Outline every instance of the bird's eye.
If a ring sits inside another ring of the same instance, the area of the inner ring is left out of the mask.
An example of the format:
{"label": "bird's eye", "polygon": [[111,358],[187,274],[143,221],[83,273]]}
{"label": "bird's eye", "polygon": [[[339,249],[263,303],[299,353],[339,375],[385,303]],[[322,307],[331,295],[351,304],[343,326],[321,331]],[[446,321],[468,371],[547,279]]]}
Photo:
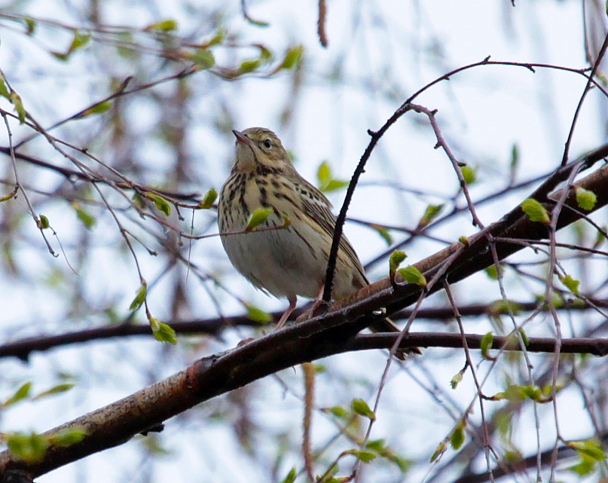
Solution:
{"label": "bird's eye", "polygon": [[272,143],[270,139],[268,138],[264,140],[263,143],[266,148],[269,149],[272,147]]}

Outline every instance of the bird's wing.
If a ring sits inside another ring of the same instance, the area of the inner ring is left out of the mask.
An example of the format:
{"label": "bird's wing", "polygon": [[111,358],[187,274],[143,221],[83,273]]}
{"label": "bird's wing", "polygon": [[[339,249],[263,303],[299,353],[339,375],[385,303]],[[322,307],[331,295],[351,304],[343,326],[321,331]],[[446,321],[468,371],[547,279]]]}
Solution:
{"label": "bird's wing", "polygon": [[[336,218],[331,210],[332,204],[323,193],[301,177],[296,185],[296,189],[302,194],[301,198],[304,212],[311,220],[315,222],[328,237],[330,246],[333,239],[334,231],[336,223]],[[350,260],[363,279],[368,284],[363,267],[354,249],[344,234],[342,234],[339,244],[339,249],[343,251]]]}

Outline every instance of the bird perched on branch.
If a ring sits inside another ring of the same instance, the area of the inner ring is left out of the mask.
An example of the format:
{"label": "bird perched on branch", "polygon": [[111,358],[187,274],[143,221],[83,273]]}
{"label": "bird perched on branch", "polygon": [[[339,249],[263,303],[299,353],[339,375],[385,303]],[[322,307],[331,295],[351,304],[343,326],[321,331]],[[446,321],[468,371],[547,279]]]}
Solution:
{"label": "bird perched on branch", "polygon": [[[256,287],[279,298],[286,297],[290,305],[277,323],[277,330],[283,326],[296,306],[298,296],[319,300],[323,290],[336,219],[331,211],[332,205],[325,195],[298,174],[278,137],[269,129],[253,127],[240,132],[233,130],[236,140],[236,158],[229,177],[222,188],[219,205],[218,220],[223,246],[233,266]],[[335,301],[348,296],[369,284],[362,265],[348,239],[342,234],[337,255],[332,294]],[[396,332],[400,331],[388,318],[374,322],[370,329],[379,332]],[[259,209],[263,210],[263,222],[254,229],[248,228],[251,215]],[[404,359],[407,351],[397,350],[397,358]]]}

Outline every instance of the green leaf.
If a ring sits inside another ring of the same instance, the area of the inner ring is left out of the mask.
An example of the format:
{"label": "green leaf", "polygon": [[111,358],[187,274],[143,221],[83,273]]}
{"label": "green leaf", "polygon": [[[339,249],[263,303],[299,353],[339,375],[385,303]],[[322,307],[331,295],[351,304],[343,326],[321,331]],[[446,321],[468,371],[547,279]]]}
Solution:
{"label": "green leaf", "polygon": [[561,282],[574,294],[579,294],[579,291],[580,281],[573,278],[569,275],[565,275],[567,276],[561,276],[559,277]]}
{"label": "green leaf", "polygon": [[173,454],[169,450],[164,447],[162,443],[161,438],[155,434],[148,433],[145,439],[139,441],[137,442],[143,444],[147,456],[152,456],[156,457],[161,456],[167,456]]}
{"label": "green leaf", "polygon": [[148,25],[144,30],[147,31],[153,31],[168,32],[177,30],[178,26],[177,22],[172,19],[168,19]]}
{"label": "green leaf", "polygon": [[349,413],[346,409],[341,406],[334,406],[330,408],[329,407],[329,412],[333,415],[341,419],[345,419],[349,417]]}
{"label": "green leaf", "polygon": [[290,69],[300,64],[303,55],[304,47],[300,45],[293,47],[288,50],[281,65],[281,69]]}
{"label": "green leaf", "polygon": [[605,242],[606,238],[603,233],[607,231],[607,227],[603,226],[602,227],[603,232],[599,230],[596,231],[596,235],[594,243],[592,247],[592,248],[597,249],[601,244]]}
{"label": "green leaf", "polygon": [[248,318],[260,324],[266,324],[272,322],[273,318],[269,313],[262,310],[247,302],[245,305],[247,309],[247,314]]}
{"label": "green leaf", "polygon": [[464,370],[460,370],[456,375],[454,375],[450,382],[451,387],[452,389],[456,389],[459,383],[463,380]]}
{"label": "green leaf", "polygon": [[396,271],[400,265],[407,257],[406,253],[404,251],[396,250],[390,255],[389,262],[389,271],[391,279],[393,278]]}
{"label": "green leaf", "polygon": [[606,459],[606,455],[604,450],[600,444],[596,440],[590,439],[589,440],[577,441],[572,441],[567,443],[569,447],[570,447],[576,451],[582,456],[584,455],[594,461],[602,461]]}
{"label": "green leaf", "polygon": [[506,390],[498,393],[493,396],[492,399],[497,400],[503,400],[505,399],[514,402],[520,402],[524,399],[522,395],[520,390],[520,386],[509,384]]}
{"label": "green leaf", "polygon": [[520,157],[519,154],[519,149],[517,144],[513,144],[511,151],[510,167],[511,171],[512,172],[516,171],[518,166]]}
{"label": "green leaf", "polygon": [[390,461],[397,465],[399,469],[403,474],[409,471],[413,464],[411,460],[401,457],[391,452],[384,456]]}
{"label": "green leaf", "polygon": [[1,405],[5,408],[16,403],[24,399],[28,398],[31,392],[32,382],[28,381],[20,386],[14,394]]}
{"label": "green leaf", "polygon": [[86,428],[83,426],[73,426],[75,427],[66,428],[59,430],[52,434],[48,436],[48,439],[51,444],[61,447],[68,447],[72,445],[76,444],[83,440],[87,434]]}
{"label": "green leaf", "polygon": [[89,43],[91,36],[91,32],[83,32],[76,30],[73,34],[73,38],[70,45],[65,53],[61,52],[50,52],[58,59],[64,61],[68,60],[72,53],[84,47]]}
{"label": "green leaf", "polygon": [[496,267],[496,265],[491,265],[486,268],[485,271],[489,278],[493,280],[497,280],[498,278],[498,271]]}
{"label": "green leaf", "polygon": [[261,64],[261,60],[257,59],[259,60],[249,60],[243,61],[239,67],[240,72],[243,73],[247,73],[255,71]]}
{"label": "green leaf", "polygon": [[426,288],[427,283],[426,279],[416,267],[412,266],[410,266],[403,268],[399,269],[397,272],[407,283],[421,286]]}
{"label": "green leaf", "polygon": [[358,450],[352,449],[353,450],[348,450],[343,453],[346,454],[350,454],[355,456],[360,460],[365,463],[371,462],[373,460],[378,456],[375,453],[367,451]]}
{"label": "green leaf", "polygon": [[62,61],[67,61],[69,57],[69,54],[61,52],[51,52],[52,55],[56,58]]}
{"label": "green leaf", "polygon": [[35,463],[41,461],[44,457],[49,444],[48,440],[40,435],[32,432],[33,433],[14,433],[6,435],[6,441],[8,448],[15,457],[16,459],[30,463]]}
{"label": "green leaf", "polygon": [[547,402],[547,400],[542,397],[542,392],[540,388],[536,386],[528,385],[521,386],[510,384],[505,391],[496,394],[492,399],[499,400],[505,399],[514,402],[520,402],[527,399],[534,400],[538,402]]}
{"label": "green leaf", "polygon": [[217,192],[214,188],[210,188],[204,196],[202,200],[197,207],[197,208],[204,209],[208,209],[212,207],[218,196]]}
{"label": "green leaf", "polygon": [[87,45],[91,37],[91,33],[87,32],[84,33],[79,31],[75,31],[73,39],[69,49],[70,54],[71,53]]}
{"label": "green leaf", "polygon": [[554,386],[551,384],[547,384],[549,385],[545,385],[541,388],[541,392],[544,398],[550,398],[553,394],[554,389],[556,393],[560,391],[564,388],[564,384],[557,384]]}
{"label": "green leaf", "polygon": [[45,215],[40,215],[39,217],[38,224],[38,228],[41,229],[46,229],[50,227],[50,223],[48,219]]}
{"label": "green leaf", "polygon": [[534,400],[538,402],[542,402],[542,392],[540,388],[536,386],[529,385],[520,386],[520,392],[522,396],[526,399]]}
{"label": "green leaf", "polygon": [[16,193],[17,193],[14,189],[14,191],[6,195],[2,196],[0,196],[0,203],[3,202],[10,200],[16,197]]}
{"label": "green leaf", "polygon": [[498,432],[503,440],[508,440],[510,435],[513,430],[513,414],[510,412],[504,412],[498,412],[495,414],[496,422],[495,422]]}
{"label": "green leaf", "polygon": [[437,218],[444,206],[444,204],[437,204],[435,205],[428,205],[425,210],[425,212],[419,222],[417,227],[421,228],[425,227]]}
{"label": "green leaf", "polygon": [[171,212],[171,205],[166,199],[159,195],[152,193],[147,196],[154,202],[157,209],[162,212],[167,216],[169,216]]}
{"label": "green leaf", "polygon": [[499,299],[492,303],[489,307],[487,313],[492,316],[496,316],[502,314],[511,314],[516,315],[520,313],[522,308],[520,304],[509,300]]}
{"label": "green leaf", "polygon": [[294,468],[292,467],[288,474],[282,481],[282,483],[295,483],[297,477],[297,473],[296,468]]}
{"label": "green leaf", "polygon": [[136,207],[142,209],[146,208],[146,203],[144,198],[140,193],[136,192],[135,191],[132,197],[132,200]]}
{"label": "green leaf", "polygon": [[117,54],[121,57],[133,61],[136,57],[138,58],[140,52],[133,48],[128,47],[136,42],[134,39],[136,33],[132,32],[127,32],[125,31],[117,34],[116,38],[120,43],[117,47]]}
{"label": "green leaf", "polygon": [[550,223],[550,219],[549,215],[547,211],[542,204],[535,200],[530,198],[521,203],[521,207],[525,214],[529,217],[531,221],[536,222],[540,222],[547,225]]}
{"label": "green leaf", "polygon": [[206,70],[212,68],[216,63],[215,58],[212,52],[206,48],[204,49],[199,49],[188,57],[199,67],[199,70]]}
{"label": "green leaf", "polygon": [[74,383],[62,383],[57,385],[56,385],[45,391],[36,395],[33,399],[38,400],[51,395],[62,393],[68,391],[74,387]]}
{"label": "green leaf", "polygon": [[247,15],[245,18],[249,23],[258,27],[268,27],[270,24],[267,22],[256,20]]}
{"label": "green leaf", "polygon": [[317,178],[319,183],[319,187],[322,192],[329,192],[337,190],[349,185],[348,182],[341,180],[335,179],[333,176],[332,170],[329,164],[325,160],[319,167],[317,171]]}
{"label": "green leaf", "polygon": [[331,179],[326,185],[322,187],[321,191],[325,193],[330,192],[336,191],[343,188],[348,186],[349,183],[346,181],[335,179]]}
{"label": "green leaf", "polygon": [[466,165],[461,167],[461,171],[464,179],[465,184],[469,185],[473,184],[476,180],[476,169],[474,169],[469,166]]}
{"label": "green leaf", "polygon": [[25,23],[27,28],[26,35],[30,36],[35,32],[37,24],[35,20],[29,17],[26,17],[22,19]]}
{"label": "green leaf", "polygon": [[258,208],[250,215],[245,231],[248,232],[253,230],[265,222],[268,218],[273,212],[273,208]]}
{"label": "green leaf", "polygon": [[209,47],[221,44],[224,40],[226,37],[226,30],[222,27],[220,27],[217,31],[213,38],[207,42],[205,44],[206,47]]}
{"label": "green leaf", "polygon": [[493,336],[492,332],[488,332],[483,336],[481,340],[480,347],[482,355],[485,359],[491,360],[495,359],[489,356],[489,351],[492,347],[493,343]]}
{"label": "green leaf", "polygon": [[[551,303],[553,304],[554,308],[558,309],[564,307],[565,305],[565,301],[561,294],[558,292],[553,292],[551,296]],[[548,302],[545,298],[544,295],[540,295],[540,300],[544,303],[543,307],[548,307]]]}
{"label": "green leaf", "polygon": [[436,461],[446,450],[447,446],[445,442],[443,442],[438,445],[430,459],[431,463]]}
{"label": "green leaf", "polygon": [[78,219],[84,224],[87,229],[91,229],[96,223],[96,219],[85,211],[79,204],[74,202],[72,205],[76,212]]}
{"label": "green leaf", "polygon": [[354,412],[371,420],[374,421],[376,418],[375,414],[363,399],[352,399],[352,408]]}
{"label": "green leaf", "polygon": [[450,437],[450,444],[455,451],[461,448],[465,440],[465,429],[466,425],[465,421],[461,421],[457,426],[452,433]]}
{"label": "green leaf", "polygon": [[272,60],[273,56],[272,51],[265,46],[261,44],[257,45],[260,51],[260,59],[263,61],[267,62],[271,60]]}
{"label": "green leaf", "polygon": [[570,467],[568,469],[573,472],[582,477],[589,475],[596,470],[596,465],[594,461],[587,459],[582,458],[577,464]]}
{"label": "green leaf", "polygon": [[153,317],[150,317],[149,321],[154,336],[158,341],[172,344],[176,344],[177,340],[175,330],[170,326]]}
{"label": "green leaf", "polygon": [[387,451],[386,442],[384,439],[377,439],[379,440],[375,440],[369,441],[366,445],[366,449],[367,449],[381,455]]}
{"label": "green leaf", "polygon": [[9,95],[9,101],[13,104],[18,116],[20,123],[24,124],[26,120],[26,112],[23,105],[21,97],[15,92],[13,90]]}
{"label": "green leaf", "polygon": [[5,82],[4,76],[0,73],[0,96],[7,98],[5,99],[10,99],[10,93],[8,88]]}
{"label": "green leaf", "polygon": [[97,114],[101,114],[106,112],[111,109],[112,105],[112,101],[103,101],[105,102],[98,103],[86,110],[81,114],[81,117],[86,117],[90,115]]}
{"label": "green leaf", "polygon": [[579,187],[575,189],[576,194],[576,198],[578,206],[582,209],[588,211],[592,210],[595,206],[597,202],[597,198],[596,194],[592,191]]}
{"label": "green leaf", "polygon": [[373,223],[368,226],[373,229],[384,239],[388,246],[392,245],[393,241],[392,237],[391,237],[389,229],[383,226],[375,224],[374,225]]}
{"label": "green leaf", "polygon": [[146,298],[147,294],[147,283],[142,279],[142,284],[138,290],[135,297],[130,305],[129,310],[134,311],[139,309],[144,302]]}

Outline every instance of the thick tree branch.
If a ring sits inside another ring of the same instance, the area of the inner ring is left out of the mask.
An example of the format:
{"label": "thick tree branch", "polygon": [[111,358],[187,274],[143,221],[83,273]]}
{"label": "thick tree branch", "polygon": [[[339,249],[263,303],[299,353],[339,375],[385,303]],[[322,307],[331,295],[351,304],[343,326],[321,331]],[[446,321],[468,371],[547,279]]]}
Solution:
{"label": "thick tree branch", "polygon": [[[99,451],[124,443],[137,434],[158,428],[166,420],[202,402],[294,365],[352,350],[361,350],[391,346],[396,336],[377,334],[356,337],[345,342],[338,339],[328,339],[325,332],[317,332],[309,337],[301,337],[313,323],[309,321],[268,335],[235,349],[201,359],[183,371],[127,397],[56,428],[44,434],[50,435],[69,428],[84,427],[88,435],[80,442],[68,447],[50,447],[44,459],[40,462],[30,464],[16,460],[9,451],[0,452],[0,476],[11,470],[23,470],[35,477]],[[431,341],[436,346],[458,347],[461,342],[461,334],[412,334],[410,339],[404,342],[403,347],[419,346]],[[594,353],[604,355],[608,352],[608,340],[571,339],[562,341],[562,352],[577,352],[594,348]],[[527,350],[554,352],[554,340],[547,338],[531,338]],[[493,347],[515,350],[517,346],[504,337],[496,337]],[[479,347],[482,335],[468,335],[467,340],[470,348]]]}

